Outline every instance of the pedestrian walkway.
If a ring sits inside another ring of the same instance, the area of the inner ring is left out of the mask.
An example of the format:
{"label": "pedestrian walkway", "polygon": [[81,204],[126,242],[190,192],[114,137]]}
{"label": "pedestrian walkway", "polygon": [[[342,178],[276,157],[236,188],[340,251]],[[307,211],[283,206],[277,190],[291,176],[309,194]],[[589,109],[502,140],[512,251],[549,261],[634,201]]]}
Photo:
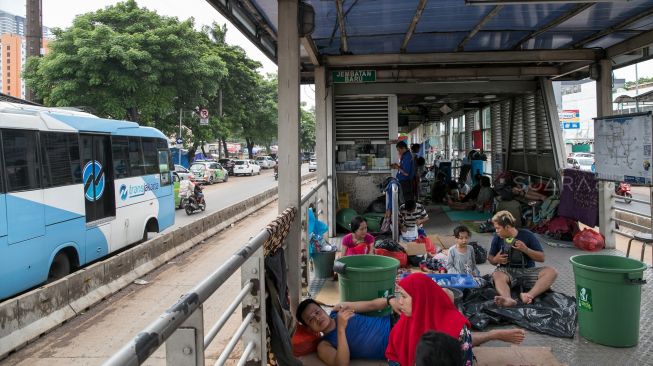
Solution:
{"label": "pedestrian walkway", "polygon": [[[132,284],[94,307],[3,360],[0,365],[39,366],[78,366],[100,365],[127,343],[188,291],[217,269],[235,252],[277,216],[277,205],[276,201],[242,221],[184,253],[142,278],[144,285]],[[241,289],[240,273],[236,272],[204,305],[204,323],[207,328],[215,323]],[[241,322],[240,306],[205,353],[206,364],[214,364],[223,349]],[[165,365],[165,346],[161,346],[147,361],[144,365]],[[235,365],[242,352],[242,347],[239,343],[231,357]]]}
{"label": "pedestrian walkway", "polygon": [[[601,365],[611,366],[616,365],[652,365],[651,356],[653,352],[653,321],[651,317],[653,313],[653,292],[650,287],[653,280],[653,273],[650,267],[651,253],[647,249],[646,256],[649,266],[644,275],[648,283],[642,287],[642,296],[640,326],[640,342],[636,347],[628,348],[613,348],[592,343],[579,336],[578,331],[573,339],[565,339],[553,337],[529,331],[522,346],[539,347],[550,347],[553,353],[562,364],[590,366]],[[552,289],[575,297],[575,284],[571,264],[568,260],[572,255],[589,253],[573,248],[556,247],[543,244],[547,260],[542,265],[552,266],[558,270],[559,275]],[[437,206],[427,207],[430,218],[425,227],[428,234],[452,235],[453,229],[461,223],[451,221],[441,207]],[[617,250],[603,250],[599,254],[624,256],[628,239],[617,235]],[[310,292],[315,295],[323,288],[334,288],[330,283],[331,279],[311,280]],[[472,233],[472,241],[476,241],[489,251],[492,233]],[[486,262],[478,267],[484,275],[492,272],[494,267]],[[510,345],[494,340],[483,345],[487,347],[506,347]],[[640,246],[633,243],[632,257],[639,260]],[[384,363],[363,363],[367,365],[380,365]],[[538,360],[533,360],[533,365],[539,365]]]}

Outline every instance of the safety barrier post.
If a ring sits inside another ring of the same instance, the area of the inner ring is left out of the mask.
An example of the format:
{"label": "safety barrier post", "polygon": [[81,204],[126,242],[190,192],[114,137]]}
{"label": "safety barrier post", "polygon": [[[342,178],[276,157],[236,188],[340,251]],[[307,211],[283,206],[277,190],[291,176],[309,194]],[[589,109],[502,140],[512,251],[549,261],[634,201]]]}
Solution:
{"label": "safety barrier post", "polygon": [[265,268],[263,247],[261,247],[241,266],[241,282],[243,287],[251,282],[253,285],[251,291],[244,297],[242,305],[242,318],[245,319],[249,313],[255,313],[253,318],[243,334],[242,341],[246,348],[250,350],[249,356],[244,354],[242,359],[246,360],[246,365],[256,365],[265,364],[267,354],[265,325],[266,325],[265,290]]}
{"label": "safety barrier post", "polygon": [[192,314],[189,318],[184,321],[165,342],[166,348],[166,365],[171,366],[204,366],[204,350],[203,339],[204,335],[203,324],[203,307],[201,304]]}

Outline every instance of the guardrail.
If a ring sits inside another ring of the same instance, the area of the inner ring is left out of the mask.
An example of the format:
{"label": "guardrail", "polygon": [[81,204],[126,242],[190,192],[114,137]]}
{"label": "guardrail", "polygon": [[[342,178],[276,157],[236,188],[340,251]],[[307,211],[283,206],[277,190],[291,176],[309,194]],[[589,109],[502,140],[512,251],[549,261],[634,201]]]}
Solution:
{"label": "guardrail", "polygon": [[[618,225],[622,225],[642,233],[653,233],[653,228],[651,224],[652,213],[647,214],[619,207],[614,206],[615,201],[618,200],[626,202],[628,201],[651,205],[651,201],[649,201],[633,198],[628,198],[614,194],[612,194],[610,198],[610,220]],[[612,228],[612,233],[618,234],[632,239],[636,236],[620,229],[616,228]],[[626,215],[619,214],[623,212]]]}
{"label": "guardrail", "polygon": [[[166,344],[166,364],[170,366],[183,365],[205,365],[204,352],[232,315],[238,306],[242,304],[242,322],[219,357],[215,364],[220,366],[225,364],[238,342],[242,340],[245,345],[243,353],[237,365],[256,365],[265,363],[267,355],[265,333],[265,280],[264,245],[272,239],[281,243],[288,231],[278,230],[271,234],[272,226],[262,230],[235,253],[219,268],[169,308],[118,352],[105,362],[104,366],[125,365],[140,365],[162,345]],[[220,318],[205,335],[203,321],[203,304],[240,268],[242,289]],[[288,208],[275,221],[292,222],[295,212],[295,208]]]}

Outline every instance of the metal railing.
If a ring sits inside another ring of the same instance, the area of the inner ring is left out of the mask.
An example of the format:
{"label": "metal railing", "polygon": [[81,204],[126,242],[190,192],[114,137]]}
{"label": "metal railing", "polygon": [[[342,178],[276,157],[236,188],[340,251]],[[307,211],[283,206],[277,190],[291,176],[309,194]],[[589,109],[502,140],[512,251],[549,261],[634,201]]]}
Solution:
{"label": "metal railing", "polygon": [[610,196],[610,221],[618,224],[610,230],[612,233],[621,235],[632,239],[636,236],[631,233],[621,230],[617,227],[622,224],[639,232],[644,233],[653,233],[653,229],[652,225],[647,226],[641,225],[635,222],[628,221],[621,218],[616,217],[616,212],[624,212],[628,214],[641,217],[650,221],[652,217],[652,213],[647,214],[624,208],[615,206],[614,203],[618,201],[628,202],[627,201],[651,205],[651,200],[648,201],[634,198],[627,198],[613,193]]}
{"label": "metal railing", "polygon": [[[238,306],[242,304],[242,313],[243,321],[221,354],[215,365],[224,365],[237,343],[242,340],[245,345],[243,353],[237,365],[254,365],[265,364],[267,356],[265,334],[265,301],[264,256],[263,245],[271,236],[265,228],[248,241],[246,245],[233,254],[226,262],[167,310],[119,351],[103,364],[107,366],[122,365],[140,365],[165,342],[166,348],[166,364],[170,366],[185,365],[205,365],[204,352],[232,315]],[[220,318],[204,336],[203,304],[240,268],[242,289]]]}
{"label": "metal railing", "polygon": [[399,242],[400,233],[398,220],[399,204],[399,186],[396,181],[392,180],[389,184],[390,184],[390,194],[388,194],[388,190],[386,188],[386,210],[390,203],[392,208],[391,215],[391,225],[392,237],[394,241]]}

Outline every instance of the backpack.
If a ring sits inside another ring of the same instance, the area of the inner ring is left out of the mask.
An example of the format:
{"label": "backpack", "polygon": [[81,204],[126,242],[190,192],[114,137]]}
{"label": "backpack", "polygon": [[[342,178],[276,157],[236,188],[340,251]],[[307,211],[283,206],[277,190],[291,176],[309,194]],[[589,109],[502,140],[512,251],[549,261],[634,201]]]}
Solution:
{"label": "backpack", "polygon": [[474,251],[475,261],[477,265],[485,263],[487,259],[487,253],[486,249],[482,247],[476,242],[470,242],[469,245],[473,247]]}

